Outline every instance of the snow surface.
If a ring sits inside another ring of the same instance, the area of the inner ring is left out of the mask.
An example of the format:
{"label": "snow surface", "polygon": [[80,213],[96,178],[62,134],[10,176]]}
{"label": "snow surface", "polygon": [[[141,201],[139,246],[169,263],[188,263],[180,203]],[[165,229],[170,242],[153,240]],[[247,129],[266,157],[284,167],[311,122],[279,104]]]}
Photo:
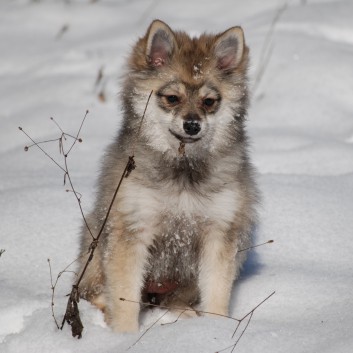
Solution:
{"label": "snow surface", "polygon": [[[17,129],[20,125],[36,140],[56,138],[60,132],[48,117],[54,116],[66,132],[75,134],[86,110],[90,111],[82,132],[83,143],[76,146],[69,159],[73,180],[83,196],[82,201],[85,212],[92,204],[100,155],[119,126],[120,112],[116,96],[125,58],[136,38],[143,35],[152,18],[160,18],[172,26],[196,35],[204,31],[220,32],[234,25],[242,25],[252,54],[251,76],[254,82],[261,63],[267,62],[261,81],[254,88],[248,126],[252,142],[253,160],[258,170],[258,182],[263,194],[260,225],[255,236],[257,244],[274,238],[275,243],[253,249],[232,294],[231,315],[240,319],[273,291],[275,295],[257,309],[247,330],[234,352],[347,353],[353,351],[353,242],[352,238],[353,220],[353,2],[349,0],[246,1],[222,0],[212,2],[200,1],[76,0],[58,1],[1,0],[0,5],[0,213],[0,249],[6,249],[0,258],[0,351],[5,353],[76,352],[125,352],[131,345],[130,352],[216,352],[234,344],[233,333],[235,322],[228,319],[196,318],[165,325],[158,323],[150,330],[144,331],[164,313],[160,309],[146,314],[142,319],[141,333],[147,332],[136,344],[139,335],[116,334],[106,327],[100,312],[86,302],[79,302],[84,328],[82,340],[73,339],[68,326],[58,332],[51,316],[51,293],[48,261],[50,257],[54,277],[77,256],[81,217],[73,194],[64,192],[62,172],[36,149],[22,150],[31,142]],[[58,320],[62,321],[72,274],[63,274],[56,289],[55,310]],[[95,87],[99,68],[103,68],[103,80]],[[45,147],[59,159],[57,145]],[[103,88],[106,102],[99,101],[98,95]],[[173,319],[164,317],[164,323]]]}

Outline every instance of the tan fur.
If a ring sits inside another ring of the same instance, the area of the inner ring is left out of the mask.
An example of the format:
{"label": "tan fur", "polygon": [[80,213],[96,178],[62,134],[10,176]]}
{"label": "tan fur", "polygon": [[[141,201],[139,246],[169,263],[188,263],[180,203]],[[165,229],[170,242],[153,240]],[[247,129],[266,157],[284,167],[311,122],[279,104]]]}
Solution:
{"label": "tan fur", "polygon": [[[247,153],[247,141],[244,125],[248,99],[246,73],[248,61],[248,49],[245,45],[243,33],[240,27],[234,27],[218,35],[202,35],[198,38],[191,38],[183,32],[175,32],[163,22],[157,20],[152,23],[144,37],[139,40],[133,49],[122,95],[124,107],[124,122],[116,141],[109,146],[103,160],[95,208],[87,221],[95,235],[100,227],[120,176],[131,153],[133,142],[137,168],[124,180],[99,243],[94,257],[80,286],[80,295],[104,311],[107,323],[116,331],[129,332],[138,330],[139,305],[128,301],[153,300],[172,308],[191,307],[211,313],[227,315],[233,280],[238,276],[246,253],[237,251],[251,245],[251,233],[256,217],[257,191]],[[81,252],[82,256],[81,269],[92,237],[84,226],[82,233]],[[154,90],[141,129],[139,127],[148,96]],[[179,152],[183,142],[183,153]]]}

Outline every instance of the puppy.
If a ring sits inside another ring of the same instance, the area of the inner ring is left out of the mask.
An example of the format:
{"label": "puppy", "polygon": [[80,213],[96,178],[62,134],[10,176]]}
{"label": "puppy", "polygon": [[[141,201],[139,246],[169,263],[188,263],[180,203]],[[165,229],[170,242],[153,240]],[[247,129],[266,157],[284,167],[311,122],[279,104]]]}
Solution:
{"label": "puppy", "polygon": [[[88,216],[88,223],[92,232],[100,229],[118,182],[134,146],[134,155],[137,168],[122,183],[94,256],[80,285],[80,295],[103,310],[108,324],[117,332],[132,332],[138,330],[140,305],[119,299],[123,298],[137,302],[144,301],[176,308],[195,308],[210,313],[227,315],[232,285],[238,275],[246,253],[238,251],[251,245],[251,234],[256,218],[257,190],[248,156],[245,117],[248,105],[247,68],[248,64],[248,49],[245,44],[243,32],[240,27],[233,27],[217,35],[204,34],[197,38],[191,38],[186,33],[174,31],[162,21],[154,20],[144,37],[138,40],[128,61],[128,67],[122,93],[124,117],[122,126],[115,140],[106,150],[99,179],[97,196],[93,212]],[[85,255],[93,238],[85,226],[82,231],[81,254]],[[151,90],[153,92],[141,126],[141,121]],[[87,260],[82,260],[81,271]]]}

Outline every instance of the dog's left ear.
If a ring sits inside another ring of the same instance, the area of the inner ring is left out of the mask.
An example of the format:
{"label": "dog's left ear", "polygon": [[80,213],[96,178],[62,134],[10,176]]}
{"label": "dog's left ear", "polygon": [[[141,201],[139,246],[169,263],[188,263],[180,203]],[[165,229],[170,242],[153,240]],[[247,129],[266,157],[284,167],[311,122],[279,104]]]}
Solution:
{"label": "dog's left ear", "polygon": [[147,32],[147,41],[146,52],[147,60],[149,64],[155,67],[160,67],[169,61],[175,46],[175,42],[174,35],[172,31],[168,25],[163,22],[159,20],[154,20],[150,26]]}
{"label": "dog's left ear", "polygon": [[223,33],[219,35],[219,36],[215,44],[215,55],[217,59],[217,68],[223,71],[229,71],[235,69],[240,63],[243,57],[245,44],[244,35],[243,31],[241,27],[232,27]]}

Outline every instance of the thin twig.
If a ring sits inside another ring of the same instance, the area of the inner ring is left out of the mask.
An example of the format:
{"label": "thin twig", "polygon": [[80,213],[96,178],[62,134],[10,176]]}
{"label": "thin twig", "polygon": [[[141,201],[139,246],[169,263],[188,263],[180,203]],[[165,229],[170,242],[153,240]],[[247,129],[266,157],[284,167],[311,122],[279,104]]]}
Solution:
{"label": "thin twig", "polygon": [[54,121],[53,122],[58,128],[61,132],[63,135],[64,133],[64,132],[60,126],[53,117],[50,117],[50,120]]}
{"label": "thin twig", "polygon": [[[19,130],[23,132],[32,142],[34,146],[38,147],[51,161],[55,164],[65,173],[66,173],[66,170],[58,163],[42,148],[41,148],[39,144],[35,141],[24,131],[22,127],[19,127]],[[28,148],[26,145],[27,149],[25,148],[26,151]]]}
{"label": "thin twig", "polygon": [[237,253],[250,250],[264,245],[273,243],[275,241],[273,240],[268,240],[268,241],[263,243],[248,247],[249,248],[245,248],[237,251],[239,252]]}
{"label": "thin twig", "polygon": [[140,335],[140,337],[126,350],[129,350],[134,346],[141,340],[143,336],[147,334],[147,332],[155,326],[169,311],[168,309],[167,311],[160,316],[156,321],[143,332],[144,333]]}
{"label": "thin twig", "polygon": [[49,267],[50,275],[51,288],[52,292],[51,302],[52,316],[58,329],[60,328],[60,327],[56,319],[55,313],[54,310],[54,306],[55,290],[58,282],[63,273],[74,273],[77,277],[77,273],[74,271],[68,271],[68,267],[69,268],[83,256],[81,254],[81,256],[77,258],[64,268],[64,270],[60,271],[57,276],[55,282],[56,283],[53,283],[53,279],[52,272],[51,262],[49,258],[47,259]]}
{"label": "thin twig", "polygon": [[162,323],[161,326],[166,325],[168,325],[176,323],[185,312],[187,310],[185,310],[181,311],[181,312],[174,321],[165,323]]}
{"label": "thin twig", "polygon": [[239,320],[233,317],[225,315],[212,312],[197,310],[192,308],[178,307],[172,307],[161,305],[153,304],[148,302],[136,301],[131,300],[124,298],[119,298],[119,300],[137,304],[148,307],[149,306],[156,307],[164,309],[172,309],[177,311],[181,311],[186,312],[184,311],[189,311],[197,313],[218,316],[237,321],[239,321]]}
{"label": "thin twig", "polygon": [[131,159],[130,158],[122,174],[113,196],[104,220],[99,232],[97,236],[92,239],[94,239],[90,246],[90,255],[80,276],[76,284],[77,288],[79,286],[82,279],[90,262],[92,261],[94,254],[94,252],[98,244],[98,242],[107,222],[109,216],[113,205],[123,180],[130,167],[130,164],[133,163]]}
{"label": "thin twig", "polygon": [[28,149],[34,146],[37,146],[41,144],[45,144],[53,142],[56,142],[60,140],[61,138],[62,137],[54,139],[53,139],[41,141],[40,142],[36,142],[30,145],[26,146],[25,145],[25,150],[28,151]]}
{"label": "thin twig", "polygon": [[82,194],[76,191],[70,190],[71,189],[66,189],[66,192],[76,193],[74,194],[78,195],[78,198],[81,199],[82,198]]}
{"label": "thin twig", "polygon": [[70,155],[69,154],[77,141],[82,142],[82,141],[83,140],[79,139],[79,135],[80,133],[86,118],[89,112],[87,109],[86,112],[79,128],[75,138],[74,137],[74,141],[70,148],[66,154],[66,155]]}
{"label": "thin twig", "polygon": [[53,280],[51,264],[50,259],[47,260],[48,262],[50,274],[50,280],[52,293],[51,300],[51,306],[52,316],[57,327],[59,330],[59,325],[56,319],[56,317],[54,311],[54,304],[55,288],[56,286],[57,280],[55,284],[53,284]]}
{"label": "thin twig", "polygon": [[[81,203],[81,194],[77,193],[74,186],[70,175],[69,170],[67,159],[67,154],[65,154],[63,148],[62,149],[63,153],[66,172],[65,177],[67,177],[68,178],[71,189],[76,199],[79,206],[80,212],[83,219],[86,227],[92,238],[95,239],[91,230],[88,224],[86,217],[85,217]],[[79,194],[80,196],[77,195]]]}
{"label": "thin twig", "polygon": [[131,156],[134,157],[135,153],[135,147],[137,142],[140,137],[140,135],[144,118],[145,118],[146,111],[149,104],[149,102],[153,92],[153,90],[152,89],[148,97],[147,102],[145,106],[144,110],[139,126],[137,134],[134,142],[132,146],[132,152]]}

